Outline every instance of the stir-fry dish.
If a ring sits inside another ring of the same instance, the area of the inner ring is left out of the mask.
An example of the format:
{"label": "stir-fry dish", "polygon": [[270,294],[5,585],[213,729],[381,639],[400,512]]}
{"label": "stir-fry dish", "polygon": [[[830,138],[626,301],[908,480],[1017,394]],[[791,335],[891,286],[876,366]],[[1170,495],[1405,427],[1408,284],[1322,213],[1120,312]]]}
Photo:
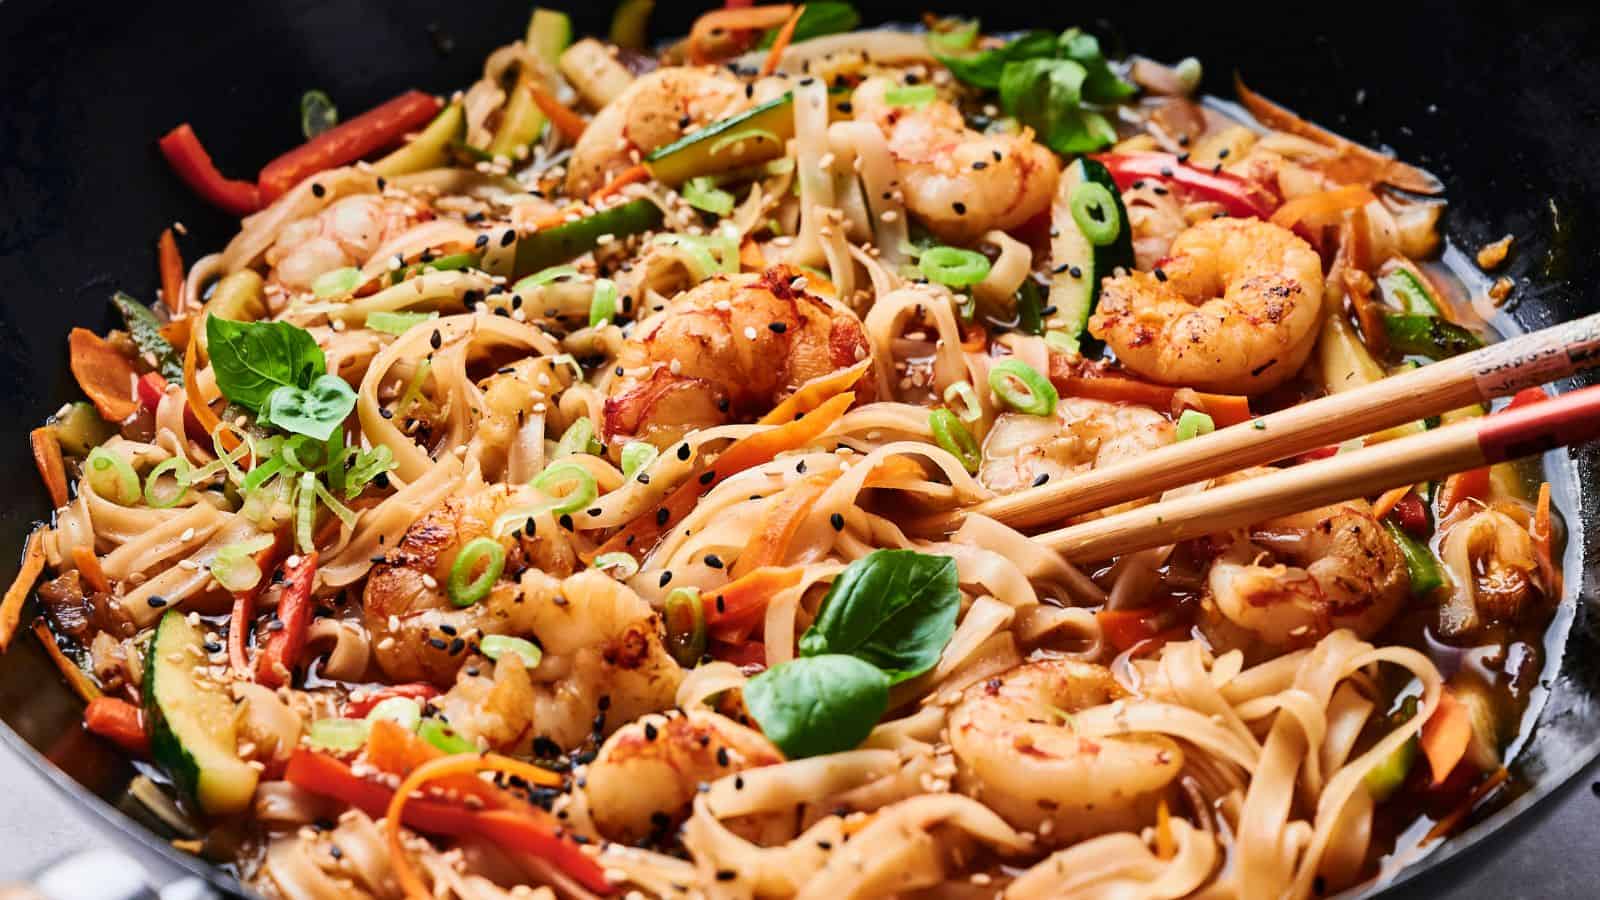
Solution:
{"label": "stir-fry dish", "polygon": [[[87,702],[84,726],[136,760],[135,794],[192,850],[268,898],[1315,897],[1377,878],[1456,829],[1507,780],[1505,756],[1534,700],[1560,595],[1561,526],[1536,463],[1501,463],[1211,534],[1085,563],[1032,536],[1440,428],[1434,418],[1048,523],[986,514],[987,505],[1228,429],[1265,428],[1261,417],[1483,346],[1501,290],[1474,268],[1441,263],[1441,184],[1426,172],[1316,126],[1237,83],[1237,103],[1201,96],[1199,60],[1110,59],[1086,30],[995,35],[960,17],[867,31],[849,4],[737,5],[705,13],[681,40],[647,41],[648,2],[626,2],[607,40],[575,36],[565,14],[535,9],[525,36],[491,53],[477,82],[445,97],[414,91],[353,117],[320,90],[301,103],[305,141],[244,181],[185,123],[158,142],[177,179],[242,222],[225,248],[183,265],[181,224],[159,236],[159,296],[114,295],[124,328],[70,333],[71,367],[84,394],[31,434],[55,513],[29,537],[21,576],[0,607],[0,637],[28,624]],[[1451,411],[1442,422],[1497,414],[1499,403]]]}

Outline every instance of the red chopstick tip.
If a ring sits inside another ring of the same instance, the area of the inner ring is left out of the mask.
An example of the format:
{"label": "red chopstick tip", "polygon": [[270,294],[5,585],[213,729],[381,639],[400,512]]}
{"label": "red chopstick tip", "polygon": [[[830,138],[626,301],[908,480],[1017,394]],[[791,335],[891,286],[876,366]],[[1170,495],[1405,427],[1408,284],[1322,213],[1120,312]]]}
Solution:
{"label": "red chopstick tip", "polygon": [[1545,401],[1507,408],[1485,419],[1478,432],[1478,442],[1486,461],[1493,463],[1539,454],[1559,447],[1585,443],[1600,438],[1600,384],[1556,396]]}

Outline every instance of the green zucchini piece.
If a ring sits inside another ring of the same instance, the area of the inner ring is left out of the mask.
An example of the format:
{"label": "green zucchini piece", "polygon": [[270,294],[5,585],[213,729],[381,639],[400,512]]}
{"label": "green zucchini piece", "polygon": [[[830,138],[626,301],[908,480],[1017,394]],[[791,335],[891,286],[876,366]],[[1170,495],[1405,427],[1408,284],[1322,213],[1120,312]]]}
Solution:
{"label": "green zucchini piece", "polygon": [[[644,160],[656,180],[675,186],[691,178],[767,161],[781,156],[788,140],[794,137],[793,93],[786,94],[699,129],[649,153]],[[842,118],[849,95],[846,91],[830,91],[830,120]]]}
{"label": "green zucchini piece", "polygon": [[[529,89],[535,84],[534,74],[524,68],[517,73],[515,84],[501,114],[501,119],[488,149],[490,158],[503,157],[515,161],[519,148],[526,148],[537,139],[545,123],[545,117],[536,104]],[[525,43],[529,50],[555,70],[561,53],[571,41],[572,29],[570,20],[565,13],[536,7],[530,18]]]}
{"label": "green zucchini piece", "polygon": [[259,779],[258,771],[240,758],[236,746],[236,709],[223,686],[203,678],[199,671],[207,659],[202,631],[177,610],[168,610],[158,624],[148,649],[143,686],[152,757],[182,791],[197,801],[206,814],[227,815],[247,810]]}
{"label": "green zucchini piece", "polygon": [[[1085,156],[1068,164],[1063,172],[1052,208],[1051,262],[1053,269],[1049,300],[1056,308],[1055,317],[1065,322],[1061,330],[1074,337],[1083,335],[1098,298],[1102,280],[1119,267],[1132,269],[1134,260],[1128,216],[1114,180],[1104,165]],[[1096,184],[1106,189],[1112,198],[1120,225],[1114,238],[1097,246],[1083,232],[1072,213],[1073,190],[1085,183]]]}
{"label": "green zucchini piece", "polygon": [[457,102],[446,105],[416,138],[374,163],[373,170],[379,176],[392,177],[449,165],[452,144],[460,141],[465,132],[465,117],[462,104]]}
{"label": "green zucchini piece", "polygon": [[91,449],[100,445],[117,433],[117,426],[102,419],[91,403],[78,401],[67,405],[61,413],[50,420],[49,424],[54,431],[64,453],[76,457],[86,457]]}
{"label": "green zucchini piece", "polygon": [[[1364,782],[1374,802],[1381,803],[1388,799],[1404,785],[1415,763],[1418,753],[1418,740],[1413,736],[1364,776]],[[1409,696],[1392,718],[1394,726],[1398,727],[1415,716],[1417,707],[1416,698]]]}
{"label": "green zucchini piece", "polygon": [[1387,305],[1409,314],[1438,317],[1442,316],[1442,310],[1428,286],[1411,270],[1404,268],[1397,268],[1377,280],[1380,293]]}
{"label": "green zucchini piece", "polygon": [[525,45],[542,59],[555,66],[561,54],[572,43],[573,29],[570,18],[566,13],[536,6],[531,15],[525,36]]}
{"label": "green zucchini piece", "polygon": [[1434,316],[1411,314],[1384,314],[1384,328],[1390,345],[1401,354],[1422,356],[1435,360],[1441,360],[1480,348],[1484,344],[1475,334],[1463,327]]}
{"label": "green zucchini piece", "polygon": [[515,248],[512,278],[519,278],[571,260],[593,249],[604,234],[621,238],[658,228],[662,221],[661,209],[648,199],[640,199],[604,210],[582,219],[542,230],[520,239]]}

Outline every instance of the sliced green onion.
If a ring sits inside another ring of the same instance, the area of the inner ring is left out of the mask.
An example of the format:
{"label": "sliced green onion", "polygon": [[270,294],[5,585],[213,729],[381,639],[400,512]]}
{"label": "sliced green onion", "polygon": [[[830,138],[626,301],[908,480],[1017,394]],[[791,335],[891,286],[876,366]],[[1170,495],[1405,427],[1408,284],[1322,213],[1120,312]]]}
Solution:
{"label": "sliced green onion", "polygon": [[1191,94],[1198,88],[1203,76],[1203,69],[1200,60],[1194,57],[1186,57],[1174,66],[1174,70],[1183,85],[1185,92]]}
{"label": "sliced green onion", "polygon": [[655,243],[676,247],[684,251],[692,263],[692,275],[699,280],[704,280],[714,274],[734,272],[738,267],[737,247],[732,240],[719,236],[696,236],[669,233],[656,235]]}
{"label": "sliced green onion", "polygon": [[983,410],[981,402],[973,386],[964,380],[952,384],[943,392],[943,399],[963,422],[968,423],[975,422],[982,418]]}
{"label": "sliced green onion", "polygon": [[1210,415],[1189,408],[1181,414],[1177,422],[1176,435],[1176,441],[1185,441],[1199,436],[1213,433],[1215,429],[1215,423]]}
{"label": "sliced green onion", "polygon": [[892,106],[913,107],[920,107],[926,105],[936,99],[937,95],[936,88],[931,84],[919,84],[915,85],[896,86],[884,91],[884,102]]}
{"label": "sliced green onion", "polygon": [[[252,453],[253,443],[249,435],[232,428],[232,425],[224,424],[217,429],[213,436],[214,447],[217,457],[212,462],[193,470],[190,474],[190,484],[197,484],[205,481],[225,469],[232,475],[239,472],[235,464],[246,456]],[[242,435],[242,441],[231,451],[223,451],[218,435],[224,429],[231,429]],[[243,481],[242,474],[239,480]]]}
{"label": "sliced green onion", "polygon": [[[586,508],[598,495],[597,483],[589,471],[580,465],[569,462],[558,462],[548,467],[532,481],[532,487],[552,498],[553,502],[545,508],[557,515],[570,514]],[[564,495],[555,493],[555,489],[570,483],[571,489]]]}
{"label": "sliced green onion", "polygon": [[519,293],[525,290],[541,286],[561,278],[579,275],[578,269],[570,265],[560,265],[545,269],[530,275],[516,282],[512,287],[512,293]]}
{"label": "sliced green onion", "polygon": [[314,519],[314,509],[316,497],[316,476],[309,471],[300,476],[295,502],[295,535],[298,548],[303,553],[309,553],[315,550],[313,529]]}
{"label": "sliced green onion", "polygon": [[712,156],[720,154],[723,150],[747,140],[768,140],[776,144],[783,144],[782,138],[770,130],[755,128],[750,128],[734,132],[714,141],[707,149],[707,155]]}
{"label": "sliced green onion", "polygon": [[1044,340],[1049,347],[1069,356],[1076,356],[1081,354],[1080,341],[1079,337],[1060,330],[1052,330],[1045,333]]}
{"label": "sliced green onion", "polygon": [[347,527],[354,527],[357,515],[331,494],[320,482],[313,478],[311,483],[317,498]]}
{"label": "sliced green onion", "polygon": [[481,258],[478,254],[464,252],[441,256],[420,264],[423,271],[455,271],[470,268],[479,262]]}
{"label": "sliced green onion", "polygon": [[287,460],[280,454],[267,459],[259,464],[248,473],[240,486],[240,491],[247,494],[251,493],[287,467]]}
{"label": "sliced green onion", "polygon": [[365,743],[370,733],[370,723],[359,719],[337,718],[326,718],[313,721],[307,733],[307,739],[313,748],[343,752],[359,750]]}
{"label": "sliced green onion", "polygon": [[415,731],[422,720],[422,708],[418,701],[409,697],[398,696],[385,699],[373,706],[364,718],[368,724],[381,720],[389,720],[399,724],[405,731]]}
{"label": "sliced green onion", "polygon": [[401,335],[422,322],[437,318],[437,313],[376,311],[367,315],[366,328],[394,335]]}
{"label": "sliced green onion", "polygon": [[542,658],[542,649],[528,640],[506,635],[492,634],[483,637],[479,642],[480,653],[492,660],[497,660],[503,655],[508,653],[519,657],[527,668],[533,668],[539,665]]}
{"label": "sliced green onion", "polygon": [[360,283],[360,270],[354,267],[344,267],[325,272],[315,278],[311,284],[313,294],[318,297],[327,297],[343,295],[353,291]]}
{"label": "sliced green onion", "polygon": [[589,327],[598,327],[609,323],[616,317],[618,293],[616,285],[611,279],[596,279],[590,307],[589,318]]}
{"label": "sliced green onion", "polygon": [[411,407],[420,397],[422,388],[431,370],[432,358],[428,357],[423,359],[416,369],[395,409],[395,416],[404,417],[409,411]]}
{"label": "sliced green onion", "polygon": [[633,441],[622,447],[621,458],[622,469],[625,477],[632,478],[641,471],[649,467],[657,457],[659,452],[655,446],[643,441]]}
{"label": "sliced green onion", "polygon": [[[467,543],[459,552],[452,566],[447,583],[447,590],[452,603],[459,607],[469,607],[486,596],[502,573],[505,560],[505,551],[498,541],[487,537],[479,537]],[[474,578],[473,572],[481,562],[484,567]]]}
{"label": "sliced green onion", "polygon": [[732,194],[717,187],[714,179],[708,176],[702,176],[688,180],[680,190],[685,201],[694,208],[720,216],[726,216],[731,213],[735,205],[735,198]]}
{"label": "sliced green onion", "polygon": [[[186,497],[191,480],[189,463],[183,457],[175,456],[157,464],[147,475],[143,494],[146,504],[153,508],[163,509],[175,506]],[[158,490],[160,479],[170,472],[176,489],[165,494]]]}
{"label": "sliced green onion", "polygon": [[577,454],[597,454],[602,447],[596,437],[592,420],[585,415],[575,420],[565,431],[559,440],[553,455],[554,460]]}
{"label": "sliced green onion", "polygon": [[569,367],[572,373],[572,381],[582,381],[585,376],[584,370],[571,353],[563,353],[551,357],[550,361],[553,367]]}
{"label": "sliced green onion", "polygon": [[989,274],[991,267],[990,261],[979,252],[946,246],[935,246],[923,251],[918,261],[920,272],[930,281],[954,288],[965,288],[983,281]]}
{"label": "sliced green onion", "polygon": [[346,499],[352,499],[359,495],[368,483],[396,467],[392,452],[388,446],[380,445],[370,450],[358,451],[346,474],[346,484],[345,493]]}
{"label": "sliced green onion", "polygon": [[455,755],[478,752],[478,747],[439,719],[429,718],[421,721],[417,729],[417,734],[431,745],[448,755]]}
{"label": "sliced green onion", "polygon": [[928,34],[928,41],[937,49],[947,53],[968,50],[974,45],[979,35],[980,25],[978,19],[964,21],[959,27],[944,31],[933,31]]}
{"label": "sliced green onion", "polygon": [[1106,187],[1094,181],[1083,181],[1073,188],[1069,201],[1070,210],[1074,221],[1087,239],[1096,246],[1106,246],[1116,240],[1122,229],[1122,222],[1117,210],[1116,199]]}
{"label": "sliced green onion", "polygon": [[337,108],[327,93],[317,88],[305,92],[300,99],[300,108],[302,132],[307,140],[314,138],[334,127],[338,121]]}
{"label": "sliced green onion", "polygon": [[1048,416],[1054,413],[1060,395],[1046,377],[1030,366],[1018,359],[1006,359],[996,364],[991,368],[988,378],[991,389],[1012,409],[1029,415]]}
{"label": "sliced green onion", "polygon": [[686,668],[695,666],[705,654],[708,644],[707,626],[702,598],[698,589],[693,587],[680,587],[670,592],[665,601],[664,612],[668,649],[676,661]]}
{"label": "sliced green onion", "polygon": [[141,499],[142,494],[138,476],[128,461],[119,454],[101,447],[94,447],[87,456],[85,471],[88,482],[97,494],[121,505],[132,505]]}
{"label": "sliced green onion", "polygon": [[255,554],[272,546],[275,540],[272,535],[260,535],[254,538],[226,545],[219,549],[208,565],[209,571],[218,584],[230,592],[236,593],[249,590],[259,583],[263,574],[254,557]]}
{"label": "sliced green onion", "polygon": [[635,557],[628,553],[619,551],[601,554],[593,560],[593,568],[602,570],[610,568],[612,577],[622,580],[630,578],[639,572],[639,565]]}
{"label": "sliced green onion", "polygon": [[973,435],[954,413],[944,407],[931,411],[929,419],[929,425],[937,444],[958,459],[969,473],[975,473],[979,470],[982,460],[981,451]]}

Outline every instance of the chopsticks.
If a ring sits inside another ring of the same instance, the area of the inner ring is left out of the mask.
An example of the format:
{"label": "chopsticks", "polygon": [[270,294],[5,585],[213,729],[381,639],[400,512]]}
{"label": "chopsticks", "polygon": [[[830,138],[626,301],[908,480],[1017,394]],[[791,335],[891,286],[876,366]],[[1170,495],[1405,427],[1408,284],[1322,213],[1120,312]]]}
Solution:
{"label": "chopsticks", "polygon": [[1058,551],[1073,563],[1098,561],[1131,552],[1237,528],[1274,517],[1307,510],[1462,471],[1600,438],[1600,389],[1598,385],[1554,397],[1550,400],[1474,419],[1321,460],[1037,535],[1031,539]]}
{"label": "chopsticks", "polygon": [[1536,331],[1341,393],[1329,395],[1221,429],[1201,439],[1172,444],[1139,457],[930,517],[919,523],[919,530],[954,530],[967,512],[982,514],[1014,526],[1041,525],[1256,465],[1260,465],[1507,395],[1600,365],[1600,313]]}

